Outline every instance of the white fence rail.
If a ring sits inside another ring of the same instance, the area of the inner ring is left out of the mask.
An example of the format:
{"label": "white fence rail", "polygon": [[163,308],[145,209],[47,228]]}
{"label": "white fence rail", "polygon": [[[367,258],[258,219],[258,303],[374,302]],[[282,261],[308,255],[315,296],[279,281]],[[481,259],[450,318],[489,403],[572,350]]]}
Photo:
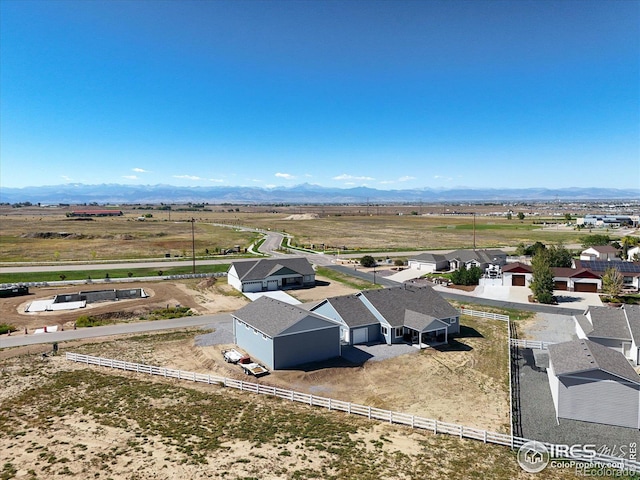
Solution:
{"label": "white fence rail", "polygon": [[493,313],[463,308],[459,309],[461,314],[466,315],[483,318],[487,318],[497,320],[505,321],[509,321],[509,316],[507,315]]}
{"label": "white fence rail", "polygon": [[[380,409],[368,406],[282,389],[276,387],[222,377],[140,364],[67,352],[65,359],[76,362],[178,379],[188,381],[218,385],[254,393],[274,396],[296,402],[361,416],[394,424],[399,424],[430,431],[436,434],[447,434],[494,444],[517,448],[530,441],[526,439],[507,434],[503,434],[425,418],[409,414]],[[640,472],[640,462],[612,456],[598,454],[595,458],[585,459],[591,462],[600,462],[622,468],[634,472]],[[551,443],[540,442],[551,449]]]}
{"label": "white fence rail", "polygon": [[521,339],[517,339],[511,338],[510,341],[511,345],[516,347],[523,348],[536,349],[540,349],[544,350],[548,349],[548,346],[553,344],[556,342],[549,342],[534,340]]}

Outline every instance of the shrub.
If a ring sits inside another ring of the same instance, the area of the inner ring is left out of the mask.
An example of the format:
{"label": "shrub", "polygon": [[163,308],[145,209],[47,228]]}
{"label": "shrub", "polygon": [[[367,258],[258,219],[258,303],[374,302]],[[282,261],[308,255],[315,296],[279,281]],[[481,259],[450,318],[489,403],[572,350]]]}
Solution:
{"label": "shrub", "polygon": [[16,331],[16,330],[15,326],[7,324],[0,324],[0,334],[5,334]]}

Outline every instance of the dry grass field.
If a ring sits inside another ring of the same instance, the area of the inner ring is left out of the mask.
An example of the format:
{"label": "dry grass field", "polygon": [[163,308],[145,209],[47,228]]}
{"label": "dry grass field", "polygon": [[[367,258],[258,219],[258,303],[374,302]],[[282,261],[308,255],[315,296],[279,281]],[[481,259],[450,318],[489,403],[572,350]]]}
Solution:
{"label": "dry grass field", "polygon": [[[381,423],[212,385],[195,384],[65,362],[61,356],[41,359],[39,355],[16,352],[0,360],[0,449],[3,453],[0,475],[4,479],[45,479],[49,478],[142,479],[213,478],[236,479],[366,479],[469,478],[521,479],[530,478],[517,465],[514,453],[507,448]],[[66,350],[211,373],[241,376],[233,367],[193,347],[196,330],[150,335],[140,335],[93,343],[62,344],[62,354]],[[434,398],[450,395],[455,385],[443,392],[443,383],[421,382],[422,392],[401,377],[407,373],[407,365],[389,365],[393,375],[387,375],[387,384],[397,383],[396,390],[413,390],[417,407],[428,408]],[[446,377],[466,370],[484,371],[470,359],[460,365],[444,360],[442,367],[429,373],[430,357],[418,355],[412,363],[425,362],[413,376]],[[333,372],[333,385],[341,378],[346,385],[353,374],[363,378],[352,387],[373,389],[372,382],[382,380],[383,365],[379,374],[368,368]],[[463,415],[486,413],[480,405],[472,407],[457,397],[449,399],[446,415],[456,412]],[[571,471],[549,468],[535,478],[571,478]],[[266,383],[284,382],[272,375],[259,380]],[[328,375],[322,371],[307,380],[320,381]],[[384,400],[384,404],[396,402],[398,393]]]}
{"label": "dry grass field", "polygon": [[[191,257],[192,247],[191,217],[190,212],[172,213],[170,221],[164,212],[153,212],[154,218],[138,221],[137,217],[146,212],[127,211],[124,216],[83,219],[66,218],[64,210],[32,209],[10,209],[8,214],[5,208],[0,210],[0,262],[53,262],[80,261],[90,262],[94,260],[160,258],[166,255]],[[194,232],[196,256],[204,256],[208,248],[211,253],[221,248],[230,248],[237,244],[246,249],[259,236],[254,233],[210,225],[211,219],[196,218]]]}
{"label": "dry grass field", "polygon": [[[57,262],[164,257],[168,253],[172,256],[191,256],[191,218],[195,218],[195,247],[197,256],[236,245],[246,248],[260,236],[254,233],[212,225],[216,223],[284,231],[293,236],[293,243],[300,245],[325,245],[329,248],[346,247],[350,250],[367,250],[390,251],[463,248],[474,246],[474,220],[472,215],[396,215],[387,210],[380,215],[362,214],[362,207],[351,207],[351,214],[321,212],[305,215],[305,208],[313,212],[321,207],[300,207],[280,208],[277,213],[266,211],[253,212],[254,208],[201,211],[172,211],[123,209],[123,217],[102,217],[89,220],[70,219],[64,215],[70,209],[33,207],[25,208],[0,207],[0,262]],[[548,242],[579,243],[580,233],[572,230],[544,229],[528,218],[523,221],[477,215],[475,219],[475,243],[479,247],[515,246],[519,243]],[[140,222],[135,219],[149,212],[153,217]]]}

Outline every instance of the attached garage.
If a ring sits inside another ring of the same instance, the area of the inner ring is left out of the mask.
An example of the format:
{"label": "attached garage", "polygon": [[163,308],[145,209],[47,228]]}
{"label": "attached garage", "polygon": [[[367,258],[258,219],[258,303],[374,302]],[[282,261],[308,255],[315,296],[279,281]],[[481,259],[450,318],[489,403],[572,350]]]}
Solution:
{"label": "attached garage", "polygon": [[598,285],[596,283],[578,282],[574,282],[574,291],[577,292],[582,292],[597,293],[598,289]]}
{"label": "attached garage", "polygon": [[557,280],[555,281],[554,282],[554,289],[557,290],[564,290],[564,291],[568,290],[568,282],[565,280]]}
{"label": "attached garage", "polygon": [[369,341],[368,336],[368,328],[364,327],[366,328],[358,328],[353,330],[353,337],[352,344],[361,344],[366,343]]}
{"label": "attached garage", "polygon": [[342,339],[347,345],[360,344],[378,341],[381,339],[380,332],[380,324],[378,320],[356,295],[347,295],[347,296],[328,298],[312,308],[311,311],[337,322],[340,326],[342,333]]}
{"label": "attached garage", "polygon": [[525,280],[525,275],[521,274],[513,274],[512,277],[512,286],[524,286],[526,285]]}

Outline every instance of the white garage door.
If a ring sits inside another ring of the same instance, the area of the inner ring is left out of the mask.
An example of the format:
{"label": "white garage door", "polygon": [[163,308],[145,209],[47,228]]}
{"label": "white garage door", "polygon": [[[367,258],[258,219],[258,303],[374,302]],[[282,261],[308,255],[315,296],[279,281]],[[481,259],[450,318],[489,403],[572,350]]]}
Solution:
{"label": "white garage door", "polygon": [[353,329],[353,344],[359,344],[368,342],[368,329],[366,328],[361,328],[357,329]]}
{"label": "white garage door", "polygon": [[268,280],[267,285],[267,289],[270,291],[278,290],[278,280]]}

